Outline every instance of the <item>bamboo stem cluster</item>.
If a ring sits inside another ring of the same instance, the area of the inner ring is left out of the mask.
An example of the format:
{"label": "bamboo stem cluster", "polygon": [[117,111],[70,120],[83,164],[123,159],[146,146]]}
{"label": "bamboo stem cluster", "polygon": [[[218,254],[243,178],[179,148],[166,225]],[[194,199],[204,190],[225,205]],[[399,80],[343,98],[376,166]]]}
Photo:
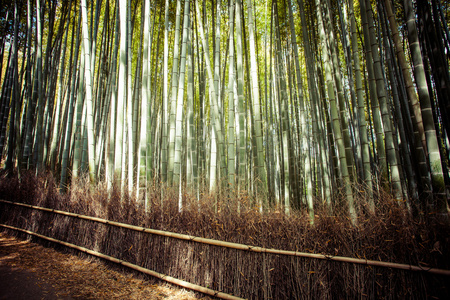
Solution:
{"label": "bamboo stem cluster", "polygon": [[[122,192],[133,193],[148,205],[148,181],[156,180],[179,189],[178,206],[183,209],[183,194],[190,191],[198,195],[205,190],[246,202],[245,194],[256,195],[254,206],[263,211],[264,205],[275,204],[289,212],[291,208],[307,210],[313,223],[315,206],[325,203],[332,212],[335,207],[345,206],[354,224],[361,209],[376,213],[377,189],[388,189],[400,203],[432,212],[448,213],[449,155],[448,87],[450,83],[448,56],[449,35],[443,7],[436,1],[419,0],[416,11],[409,1],[404,2],[405,18],[400,18],[390,0],[381,2],[375,7],[367,0],[354,4],[353,0],[277,1],[205,1],[202,6],[196,1],[99,0],[95,2],[28,0],[20,11],[15,0],[15,10],[7,13],[4,20],[14,22],[14,30],[0,39],[2,82],[0,110],[0,148],[7,170],[35,168],[38,173],[47,170],[59,174],[62,190],[83,174],[88,174],[92,183],[106,180],[108,186],[119,185]],[[406,23],[407,35],[398,33]]]}

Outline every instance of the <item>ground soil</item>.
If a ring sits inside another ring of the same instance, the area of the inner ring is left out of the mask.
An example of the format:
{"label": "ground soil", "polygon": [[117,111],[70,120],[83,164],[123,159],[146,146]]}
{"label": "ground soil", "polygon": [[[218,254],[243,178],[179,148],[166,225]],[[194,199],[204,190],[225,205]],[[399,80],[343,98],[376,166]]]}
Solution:
{"label": "ground soil", "polygon": [[164,299],[179,299],[184,300],[199,299],[193,292],[160,283],[155,284],[147,280],[139,279],[130,274],[125,274],[114,270],[92,259],[82,259],[76,256],[59,252],[53,249],[44,247],[28,241],[22,241],[0,232],[0,300],[7,299],[15,300],[24,299],[30,300],[39,299]]}

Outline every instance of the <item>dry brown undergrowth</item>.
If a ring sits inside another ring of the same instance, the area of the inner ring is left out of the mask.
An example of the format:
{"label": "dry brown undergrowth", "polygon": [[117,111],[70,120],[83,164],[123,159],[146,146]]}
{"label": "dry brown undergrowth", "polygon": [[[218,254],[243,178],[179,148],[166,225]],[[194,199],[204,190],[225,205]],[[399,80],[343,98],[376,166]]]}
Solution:
{"label": "dry brown undergrowth", "polygon": [[[104,184],[90,185],[88,181],[80,180],[70,188],[69,193],[60,193],[54,178],[50,175],[36,177],[30,173],[23,173],[20,181],[15,177],[8,178],[0,176],[0,195],[3,199],[71,212],[149,228],[262,247],[358,258],[450,269],[450,227],[448,221],[432,214],[419,213],[409,216],[403,202],[396,201],[387,193],[379,192],[376,196],[376,214],[371,214],[364,206],[364,196],[354,200],[358,205],[358,224],[353,227],[347,215],[342,194],[333,196],[334,213],[319,205],[315,207],[316,222],[312,225],[304,212],[294,211],[288,216],[278,207],[267,208],[260,214],[257,200],[246,195],[229,196],[218,194],[200,193],[200,200],[188,193],[183,194],[184,207],[181,213],[178,209],[178,189],[172,189],[160,184],[155,184],[149,188],[150,211],[146,213],[140,202],[128,195],[121,196],[119,189],[107,190]],[[7,204],[0,204],[0,221],[9,225],[29,230],[106,254],[179,279],[234,295],[251,299],[293,299],[301,295],[306,299],[349,299],[365,297],[376,299],[388,298],[394,293],[405,299],[441,298],[449,299],[450,278],[434,276],[428,274],[315,260],[245,252],[145,234],[78,219],[42,212]],[[216,208],[210,203],[217,203]]]}
{"label": "dry brown undergrowth", "polygon": [[0,264],[5,264],[11,267],[28,271],[36,274],[39,279],[53,287],[58,297],[78,299],[180,299],[185,300],[198,299],[193,292],[180,289],[164,284],[155,284],[149,281],[135,278],[131,275],[118,272],[92,260],[79,258],[70,254],[66,254],[26,241],[22,241],[4,234],[0,233]]}

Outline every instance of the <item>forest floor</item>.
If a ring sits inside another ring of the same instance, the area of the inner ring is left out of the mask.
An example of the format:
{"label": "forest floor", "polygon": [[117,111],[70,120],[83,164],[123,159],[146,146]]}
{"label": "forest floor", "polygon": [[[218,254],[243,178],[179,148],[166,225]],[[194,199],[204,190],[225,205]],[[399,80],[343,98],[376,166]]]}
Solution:
{"label": "forest floor", "polygon": [[82,259],[76,256],[59,252],[28,241],[23,241],[9,236],[0,232],[0,300],[6,299],[13,300],[26,299],[30,300],[39,299],[156,299],[180,299],[185,300],[198,299],[193,292],[160,283],[155,284],[149,281],[136,278],[132,275],[121,273],[91,259]]}

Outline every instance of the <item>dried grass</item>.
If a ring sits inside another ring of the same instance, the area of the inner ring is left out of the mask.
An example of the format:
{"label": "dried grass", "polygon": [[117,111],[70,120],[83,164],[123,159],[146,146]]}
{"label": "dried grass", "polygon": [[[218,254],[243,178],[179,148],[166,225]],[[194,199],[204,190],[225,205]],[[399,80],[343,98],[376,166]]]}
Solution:
{"label": "dried grass", "polygon": [[[361,204],[357,226],[353,226],[345,213],[345,209],[336,208],[332,216],[326,206],[315,208],[316,221],[312,226],[306,213],[296,212],[286,215],[280,207],[267,207],[262,214],[257,200],[243,193],[234,199],[224,193],[212,195],[203,192],[200,200],[187,191],[183,194],[184,208],[182,212],[178,211],[178,190],[156,184],[149,188],[150,212],[145,213],[141,200],[137,201],[128,195],[121,197],[117,189],[109,193],[104,185],[90,186],[88,182],[82,180],[70,189],[68,194],[60,195],[51,176],[41,176],[37,178],[31,174],[23,174],[20,182],[16,179],[1,179],[0,184],[0,195],[5,199],[93,216],[144,227],[269,248],[344,256],[450,269],[450,228],[448,221],[432,216],[413,218],[407,212],[403,204],[394,201],[386,194],[380,193],[376,195],[377,214],[373,215]],[[419,299],[434,297],[445,299],[450,297],[450,279],[442,276],[335,262],[248,252],[155,236],[87,221],[1,204],[0,222],[30,230],[107,254],[173,277],[238,296],[253,299],[332,299],[369,297],[378,299],[389,298],[395,293],[396,298]],[[360,198],[358,203],[365,203]]]}

